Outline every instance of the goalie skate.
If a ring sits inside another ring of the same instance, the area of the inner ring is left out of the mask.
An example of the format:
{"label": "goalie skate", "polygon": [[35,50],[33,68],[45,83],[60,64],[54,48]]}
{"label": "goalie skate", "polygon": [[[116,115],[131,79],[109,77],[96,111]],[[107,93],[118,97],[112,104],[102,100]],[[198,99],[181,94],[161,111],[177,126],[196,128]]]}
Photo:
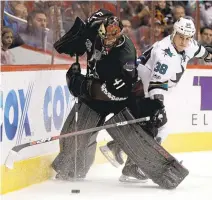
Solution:
{"label": "goalie skate", "polygon": [[121,177],[119,179],[120,182],[124,182],[137,183],[144,183],[148,181],[148,178],[134,162],[128,158],[126,162],[125,167],[123,168]]}
{"label": "goalie skate", "polygon": [[100,150],[105,157],[113,166],[117,168],[121,166],[121,165],[125,163],[124,162],[123,153],[118,144],[113,141],[108,142],[105,146],[103,146],[99,147]]}
{"label": "goalie skate", "polygon": [[120,182],[127,183],[146,183],[148,180],[148,178],[142,179],[144,180],[138,179],[137,179],[133,177],[122,175],[121,175],[119,179]]}

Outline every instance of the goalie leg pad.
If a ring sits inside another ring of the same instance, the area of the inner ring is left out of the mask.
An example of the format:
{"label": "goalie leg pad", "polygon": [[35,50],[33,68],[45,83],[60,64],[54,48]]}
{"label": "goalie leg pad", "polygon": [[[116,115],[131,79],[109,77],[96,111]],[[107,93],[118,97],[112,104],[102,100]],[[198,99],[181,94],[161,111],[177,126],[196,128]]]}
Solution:
{"label": "goalie leg pad", "polygon": [[[64,177],[70,178],[74,178],[75,170],[75,160],[76,162],[76,170],[77,178],[85,178],[85,177],[93,162],[95,157],[96,147],[96,142],[97,132],[76,136],[65,138],[60,139],[60,152],[52,164],[53,169]],[[78,105],[78,115],[77,126],[78,130],[82,130],[95,127],[102,124],[103,120],[101,119],[100,115],[88,107],[85,103],[79,102]],[[73,108],[68,116],[61,132],[63,134],[69,133],[74,131],[75,125],[75,111],[74,106]],[[77,152],[77,158],[75,159],[76,150]]]}
{"label": "goalie leg pad", "polygon": [[[167,189],[172,189],[177,187],[189,173],[187,169],[186,169],[171,155],[162,147],[150,136],[141,128],[140,124],[130,124],[132,125],[121,126],[111,129],[107,130],[111,137],[117,142],[118,142],[122,149],[138,166],[147,176],[160,186]],[[106,122],[106,124],[116,123],[122,121],[130,120],[135,119],[127,108],[126,108]]]}

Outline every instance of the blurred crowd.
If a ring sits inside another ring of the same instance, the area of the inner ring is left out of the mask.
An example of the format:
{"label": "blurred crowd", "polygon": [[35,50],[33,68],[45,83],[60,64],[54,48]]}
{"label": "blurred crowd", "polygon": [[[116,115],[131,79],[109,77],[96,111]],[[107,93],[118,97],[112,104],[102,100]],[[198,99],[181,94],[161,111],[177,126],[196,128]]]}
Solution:
{"label": "blurred crowd", "polygon": [[[95,1],[8,1],[4,1],[4,12],[2,32],[2,43],[1,64],[13,64],[13,59],[8,50],[24,44],[30,47],[43,50],[47,52],[51,52],[55,41],[68,31],[73,24],[76,17],[77,16],[85,20],[91,13],[100,8],[104,8],[110,10],[120,18],[124,26],[124,31],[132,40],[137,50],[137,54],[139,55],[147,49],[150,45],[166,36],[172,32],[173,23],[182,16],[186,16],[193,19],[198,29],[197,31],[196,38],[203,45],[212,45],[212,1],[199,1],[198,3],[195,1],[167,1],[163,0],[151,2],[152,1],[110,1],[106,2],[100,1],[99,2]],[[199,6],[199,14],[197,11],[197,6]]]}

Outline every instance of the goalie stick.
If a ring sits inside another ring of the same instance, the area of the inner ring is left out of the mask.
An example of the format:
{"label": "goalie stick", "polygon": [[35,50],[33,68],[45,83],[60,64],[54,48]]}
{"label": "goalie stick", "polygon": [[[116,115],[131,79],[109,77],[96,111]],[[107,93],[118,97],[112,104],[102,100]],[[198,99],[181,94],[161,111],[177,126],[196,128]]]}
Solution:
{"label": "goalie stick", "polygon": [[120,126],[124,126],[130,124],[138,123],[140,122],[149,121],[150,119],[150,117],[143,117],[145,118],[140,118],[127,121],[120,122],[112,124],[106,125],[101,126],[83,130],[73,132],[61,135],[53,136],[47,138],[34,141],[19,145],[16,146],[11,149],[5,161],[5,166],[8,168],[13,169],[13,165],[15,161],[16,156],[18,156],[18,152],[27,147],[33,146],[41,144],[46,143],[57,140],[63,138],[75,136],[89,133],[94,132],[95,132],[106,129],[113,128]]}
{"label": "goalie stick", "polygon": [[[76,166],[77,161],[77,157],[78,145],[77,136],[75,136],[75,168],[74,173],[75,171],[74,176],[74,178],[77,179],[77,173],[76,175],[77,171],[77,164]],[[77,125],[78,119],[78,97],[75,97],[75,133],[78,129]],[[80,68],[79,60],[79,57],[76,53],[76,64],[79,65]]]}

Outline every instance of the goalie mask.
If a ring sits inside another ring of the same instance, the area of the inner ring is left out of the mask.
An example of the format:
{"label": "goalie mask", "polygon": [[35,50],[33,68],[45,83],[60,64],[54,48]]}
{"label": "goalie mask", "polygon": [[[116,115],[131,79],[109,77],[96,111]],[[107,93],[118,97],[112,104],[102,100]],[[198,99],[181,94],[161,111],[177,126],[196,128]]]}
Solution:
{"label": "goalie mask", "polygon": [[117,46],[119,44],[119,40],[122,34],[123,25],[121,24],[120,20],[116,17],[112,16],[112,17],[107,18],[104,23],[101,24],[98,30],[98,33],[100,37],[102,40],[103,46],[107,48],[111,48]]}

